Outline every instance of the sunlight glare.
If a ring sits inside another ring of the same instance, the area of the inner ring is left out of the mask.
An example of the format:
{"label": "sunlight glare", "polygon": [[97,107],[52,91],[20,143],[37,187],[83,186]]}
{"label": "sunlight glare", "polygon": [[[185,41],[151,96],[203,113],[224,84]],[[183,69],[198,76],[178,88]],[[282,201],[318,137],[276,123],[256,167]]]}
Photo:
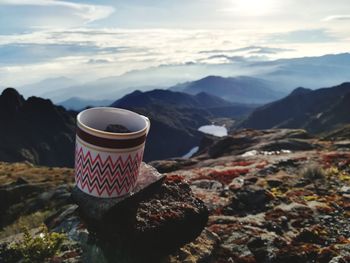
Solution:
{"label": "sunlight glare", "polygon": [[275,0],[233,0],[234,5],[234,9],[235,9],[239,12],[245,15],[262,15],[268,13],[273,9],[274,1]]}

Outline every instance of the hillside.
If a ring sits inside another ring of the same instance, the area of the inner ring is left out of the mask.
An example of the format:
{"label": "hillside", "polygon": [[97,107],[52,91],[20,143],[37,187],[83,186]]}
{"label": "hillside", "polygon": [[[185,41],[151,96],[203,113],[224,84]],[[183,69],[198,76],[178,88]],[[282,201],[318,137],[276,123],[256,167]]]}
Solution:
{"label": "hillside", "polygon": [[178,92],[174,92],[163,90],[155,90],[147,92],[136,91],[118,100],[111,105],[113,107],[124,108],[135,111],[149,117],[151,121],[151,127],[147,142],[147,146],[145,150],[145,161],[174,157],[178,157],[183,155],[200,142],[202,134],[196,130],[203,125],[210,124],[210,119],[214,116],[207,110],[211,107],[216,107],[224,105],[228,106],[230,103],[216,97],[204,94],[194,96]]}
{"label": "hillside", "polygon": [[350,83],[344,83],[334,87],[311,90],[302,88],[298,88],[285,98],[258,108],[244,121],[240,124],[240,128],[266,129],[273,128],[302,128],[314,133],[329,131],[341,126],[350,122],[348,113],[350,108]]}
{"label": "hillside", "polygon": [[[260,131],[244,130],[219,139],[207,138],[201,148],[203,152],[190,159],[165,160],[150,163],[166,176],[158,183],[128,199],[113,205],[113,200],[96,202],[95,198],[84,197],[72,184],[73,169],[37,167],[27,164],[16,164],[0,163],[0,191],[6,202],[0,202],[2,230],[0,234],[0,260],[18,257],[18,250],[10,245],[22,241],[19,225],[28,227],[33,235],[40,235],[39,223],[45,222],[50,231],[67,233],[67,238],[62,245],[57,247],[56,255],[46,255],[54,262],[120,262],[130,263],[145,262],[159,262],[170,263],[193,262],[289,263],[296,262],[342,263],[350,260],[349,238],[350,234],[349,221],[350,191],[349,148],[339,147],[337,141],[321,140],[308,134],[302,130],[277,129]],[[143,182],[161,176],[149,166],[142,165]],[[49,244],[40,242],[45,250]]]}
{"label": "hillside", "polygon": [[0,160],[9,162],[20,161],[27,161],[38,164],[50,166],[73,166],[73,157],[75,134],[75,114],[67,111],[63,107],[55,106],[51,101],[36,97],[31,97],[26,100],[14,89],[9,88],[4,90],[0,96],[0,120],[2,124],[0,131]]}
{"label": "hillside", "polygon": [[[49,100],[35,97],[31,97],[26,100],[14,89],[5,89],[0,97],[0,120],[5,124],[0,132],[0,161],[28,161],[35,164],[50,166],[65,166],[72,167],[74,163],[72,150],[74,149],[75,127],[75,120],[76,112],[66,110],[60,106],[56,106]],[[136,91],[113,103],[113,107],[120,107],[134,110],[151,118],[152,124],[148,140],[148,146],[144,157],[146,161],[182,156],[199,143],[203,134],[197,131],[200,126],[209,124],[211,119],[217,117],[234,116],[238,118],[251,112],[253,106],[234,105],[217,97],[202,93],[195,96],[182,93],[162,90],[156,90],[144,93]]]}
{"label": "hillside", "polygon": [[226,100],[237,103],[260,104],[270,102],[282,97],[283,95],[282,91],[277,91],[276,85],[271,82],[265,80],[252,77],[244,77],[246,76],[225,78],[217,76],[209,76],[202,79],[177,85],[170,88],[170,90],[183,92],[195,95],[196,94],[203,92],[220,97]]}

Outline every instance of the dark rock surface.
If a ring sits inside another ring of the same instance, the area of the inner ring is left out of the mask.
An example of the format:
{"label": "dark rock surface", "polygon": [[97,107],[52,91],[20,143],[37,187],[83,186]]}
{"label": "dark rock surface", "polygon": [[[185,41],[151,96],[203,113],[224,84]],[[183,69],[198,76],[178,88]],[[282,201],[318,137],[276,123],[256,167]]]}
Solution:
{"label": "dark rock surface", "polygon": [[64,166],[73,167],[73,160],[75,133],[75,117],[74,113],[66,111],[63,107],[56,106],[49,100],[35,97],[31,97],[26,100],[14,89],[10,88],[4,90],[0,96],[0,121],[5,124],[0,131],[0,160],[9,162],[22,161],[28,161],[32,163],[50,166]]}

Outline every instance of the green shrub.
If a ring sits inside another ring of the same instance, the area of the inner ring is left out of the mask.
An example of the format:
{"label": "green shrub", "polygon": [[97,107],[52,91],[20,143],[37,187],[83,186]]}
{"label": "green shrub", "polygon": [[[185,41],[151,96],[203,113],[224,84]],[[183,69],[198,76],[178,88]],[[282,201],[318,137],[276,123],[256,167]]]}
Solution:
{"label": "green shrub", "polygon": [[20,255],[24,263],[35,263],[44,262],[44,260],[53,256],[58,253],[62,244],[66,238],[66,235],[54,232],[50,233],[46,226],[42,225],[40,230],[40,234],[36,236],[32,236],[27,228],[24,229],[24,235],[22,240],[13,244],[9,247],[13,252],[15,254]]}

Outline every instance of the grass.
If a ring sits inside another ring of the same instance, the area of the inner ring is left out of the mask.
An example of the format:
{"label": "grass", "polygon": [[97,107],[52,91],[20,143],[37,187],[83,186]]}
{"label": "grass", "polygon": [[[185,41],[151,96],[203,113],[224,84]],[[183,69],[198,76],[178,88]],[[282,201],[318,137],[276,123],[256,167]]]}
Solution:
{"label": "grass", "polygon": [[17,179],[22,178],[30,183],[50,182],[53,186],[57,186],[63,183],[74,183],[74,170],[70,168],[47,167],[37,166],[31,164],[27,162],[19,163],[10,163],[0,162],[0,185],[9,184],[7,183],[15,182]]}
{"label": "grass", "polygon": [[43,224],[44,220],[50,215],[51,211],[39,211],[29,215],[22,216],[19,218],[13,223],[5,227],[0,233],[0,239],[23,232],[23,228],[29,229],[36,228]]}

